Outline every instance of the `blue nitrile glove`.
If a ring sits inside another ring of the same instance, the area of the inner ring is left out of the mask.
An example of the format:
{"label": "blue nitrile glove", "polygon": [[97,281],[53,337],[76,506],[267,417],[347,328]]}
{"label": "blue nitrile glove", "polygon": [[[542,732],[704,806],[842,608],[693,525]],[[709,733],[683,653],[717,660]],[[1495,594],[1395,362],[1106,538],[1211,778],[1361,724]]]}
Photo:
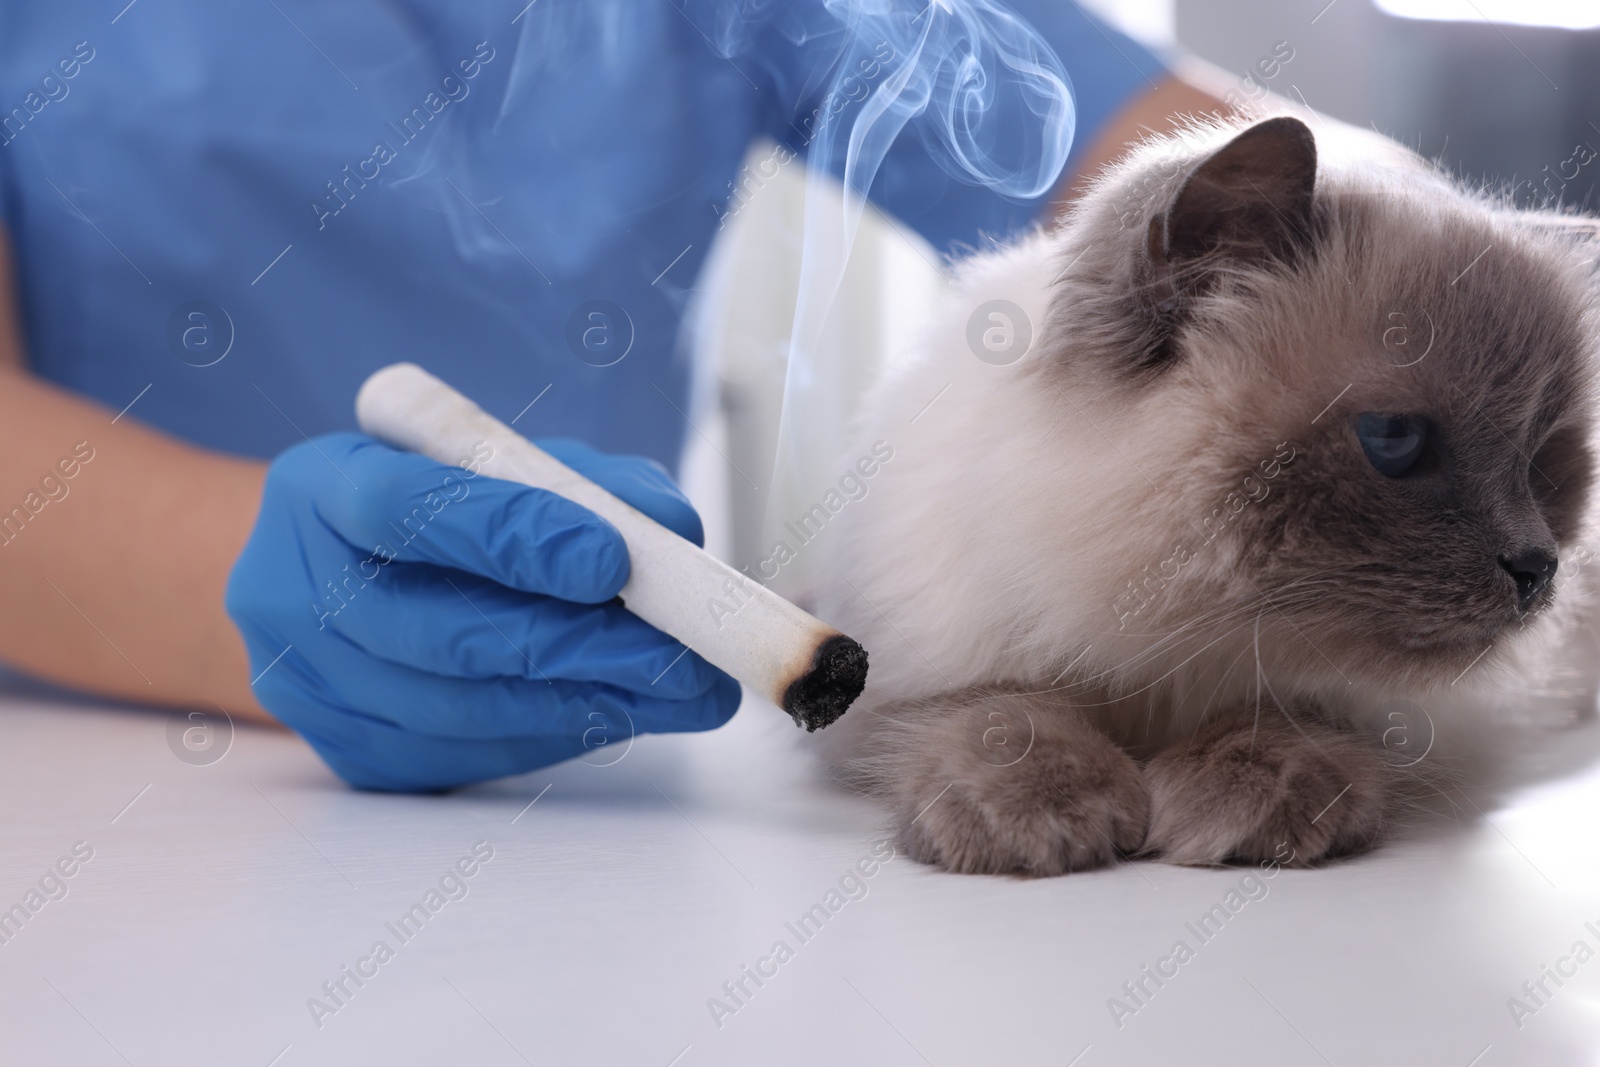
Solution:
{"label": "blue nitrile glove", "polygon": [[[740,703],[739,683],[627,611],[615,598],[629,575],[629,557],[619,532],[596,514],[555,494],[471,473],[388,447],[363,434],[345,433],[318,438],[284,452],[269,468],[259,518],[227,584],[226,607],[248,646],[255,694],[263,706],[302,735],[340,776],[356,787],[408,791],[436,790],[527,771],[644,733],[707,730],[727,722]],[[699,516],[659,466],[645,459],[601,454],[574,440],[540,441],[549,453],[687,539],[703,542]]]}

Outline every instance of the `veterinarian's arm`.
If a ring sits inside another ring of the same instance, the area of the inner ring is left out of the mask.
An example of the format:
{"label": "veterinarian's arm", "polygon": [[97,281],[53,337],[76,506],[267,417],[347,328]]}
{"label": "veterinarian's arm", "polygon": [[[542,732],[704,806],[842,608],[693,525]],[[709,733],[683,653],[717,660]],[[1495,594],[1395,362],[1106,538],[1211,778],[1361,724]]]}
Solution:
{"label": "veterinarian's arm", "polygon": [[[555,495],[486,478],[468,485],[462,472],[349,433],[324,436],[286,451],[270,466],[196,449],[38,379],[26,368],[7,250],[0,248],[0,549],[0,661],[79,690],[169,706],[207,699],[237,717],[271,721],[262,703],[304,736],[342,777],[365,788],[437,790],[545,766],[634,733],[705,730],[721,725],[740,705],[739,683],[635,617],[614,598],[628,576],[627,551],[614,527]],[[552,454],[687,539],[703,540],[700,519],[664,470],[639,457],[606,455],[573,441],[542,440]]]}
{"label": "veterinarian's arm", "polygon": [[270,722],[251,693],[244,643],[223,610],[223,585],[255,519],[265,465],[198,450],[139,424],[33,376],[23,355],[8,242],[0,231],[0,604],[0,660],[36,676],[114,698],[170,704],[207,699],[236,716]]}

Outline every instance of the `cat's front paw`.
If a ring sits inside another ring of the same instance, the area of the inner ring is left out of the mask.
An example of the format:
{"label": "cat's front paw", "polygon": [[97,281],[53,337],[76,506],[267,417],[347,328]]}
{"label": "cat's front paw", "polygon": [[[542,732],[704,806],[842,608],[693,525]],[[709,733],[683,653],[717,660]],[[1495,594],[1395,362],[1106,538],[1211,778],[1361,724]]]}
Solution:
{"label": "cat's front paw", "polygon": [[1162,752],[1144,768],[1153,807],[1145,850],[1175,864],[1208,865],[1229,861],[1262,862],[1271,860],[1299,867],[1371,848],[1385,825],[1388,772],[1376,752],[1356,737],[1313,723],[1295,724],[1275,708],[1262,713],[1258,724],[1253,715],[1212,722],[1191,738]]}
{"label": "cat's front paw", "polygon": [[[1081,722],[1069,711],[1016,696],[990,696],[953,711],[940,724],[938,742],[923,749],[914,772],[899,781],[896,793],[900,846],[915,859],[955,872],[1051,876],[1105,865],[1138,849],[1144,840],[1150,807],[1140,767],[1105,737]],[[1003,730],[1006,741],[996,745],[997,731]]]}

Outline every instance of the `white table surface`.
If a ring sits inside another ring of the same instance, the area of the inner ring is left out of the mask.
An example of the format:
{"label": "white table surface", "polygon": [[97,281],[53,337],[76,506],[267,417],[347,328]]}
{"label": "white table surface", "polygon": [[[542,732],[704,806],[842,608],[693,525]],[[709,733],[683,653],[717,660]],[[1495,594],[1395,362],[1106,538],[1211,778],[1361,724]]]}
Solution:
{"label": "white table surface", "polygon": [[[781,712],[750,701],[726,730],[696,737],[641,738],[612,766],[574,764],[437,798],[366,795],[344,789],[296,737],[242,726],[220,762],[192,767],[167,747],[168,716],[15,693],[0,699],[1,909],[17,902],[75,842],[89,841],[94,857],[0,949],[0,1063],[36,1065],[576,1064],[682,1065],[1269,1064],[1567,1065],[1600,1061],[1600,960],[1588,962],[1517,1028],[1506,1001],[1581,938],[1600,950],[1600,864],[1594,844],[1600,774],[1585,769],[1481,803],[1484,818],[1435,816],[1380,852],[1319,871],[1279,873],[1204,946],[1186,930],[1245,873],[1140,863],[1040,882],[944,875],[895,858],[803,945],[787,929],[883,837],[881,813],[820,783]],[[491,843],[494,857],[404,945],[385,929],[479,841]],[[1119,1029],[1106,1002],[1182,937],[1196,954]],[[307,1001],[383,938],[395,954],[318,1028]],[[782,938],[795,953],[719,1027],[706,1003]],[[1554,749],[1584,765],[1597,740],[1589,727],[1553,739]]]}

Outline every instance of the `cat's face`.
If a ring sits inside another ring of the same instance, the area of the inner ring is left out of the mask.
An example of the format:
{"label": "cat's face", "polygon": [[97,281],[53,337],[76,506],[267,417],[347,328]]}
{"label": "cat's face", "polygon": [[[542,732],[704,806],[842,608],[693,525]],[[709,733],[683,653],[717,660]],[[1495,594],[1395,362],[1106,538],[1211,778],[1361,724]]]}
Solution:
{"label": "cat's face", "polygon": [[1257,648],[1310,674],[1441,684],[1530,623],[1558,600],[1584,520],[1593,477],[1591,365],[1597,353],[1593,297],[1570,243],[1540,231],[1534,219],[1476,202],[1435,177],[1319,182],[1315,145],[1307,127],[1287,117],[1258,124],[1186,171],[1175,193],[1137,235],[1132,291],[1124,306],[1137,353],[1108,356],[1096,370],[1106,384],[1146,414],[1188,421],[1189,450],[1171,462],[1197,471],[1170,535],[1202,564],[1167,559],[1152,583],[1149,569],[1129,575],[1135,597],[1123,604],[1155,638],[1209,618],[1251,624]]}
{"label": "cat's face", "polygon": [[1454,257],[1438,247],[1426,249],[1395,282],[1392,302],[1354,296],[1344,330],[1297,338],[1303,352],[1345,372],[1346,384],[1315,396],[1316,414],[1278,421],[1277,432],[1297,449],[1268,496],[1238,524],[1244,571],[1266,597],[1282,600],[1284,616],[1336,661],[1420,675],[1457,672],[1484,654],[1500,636],[1521,628],[1559,596],[1560,557],[1580,536],[1593,473],[1588,366],[1592,342],[1556,280],[1536,257],[1485,241],[1488,253],[1452,286],[1450,276],[1471,261],[1471,243],[1456,241]]}

